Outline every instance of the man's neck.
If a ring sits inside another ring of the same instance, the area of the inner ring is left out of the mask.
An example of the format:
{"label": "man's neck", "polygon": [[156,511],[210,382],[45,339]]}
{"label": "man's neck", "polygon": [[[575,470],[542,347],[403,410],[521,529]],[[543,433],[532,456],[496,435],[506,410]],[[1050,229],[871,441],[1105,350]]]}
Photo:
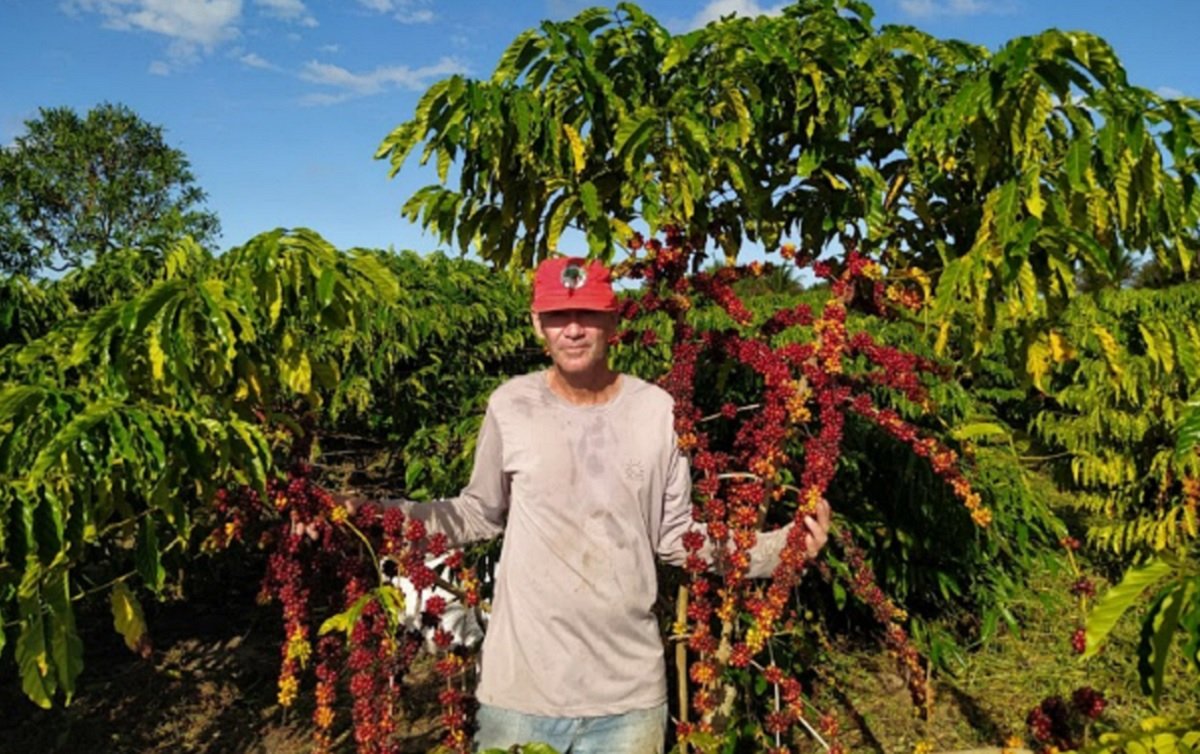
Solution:
{"label": "man's neck", "polygon": [[554,365],[548,370],[547,383],[552,391],[573,405],[596,405],[606,403],[614,397],[619,387],[620,374],[606,367],[581,375],[567,376]]}

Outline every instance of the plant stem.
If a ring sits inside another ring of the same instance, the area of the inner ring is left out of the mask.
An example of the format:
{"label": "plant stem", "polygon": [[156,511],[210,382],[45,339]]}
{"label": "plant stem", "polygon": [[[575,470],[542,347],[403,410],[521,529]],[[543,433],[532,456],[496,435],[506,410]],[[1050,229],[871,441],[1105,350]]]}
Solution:
{"label": "plant stem", "polygon": [[[687,646],[686,642],[681,641],[676,645],[675,654],[679,700],[680,720],[685,723],[689,721],[688,700]],[[677,624],[682,624],[687,620],[689,594],[686,584],[681,584],[678,589],[677,608]],[[688,754],[688,743],[684,741],[680,743],[680,754]]]}

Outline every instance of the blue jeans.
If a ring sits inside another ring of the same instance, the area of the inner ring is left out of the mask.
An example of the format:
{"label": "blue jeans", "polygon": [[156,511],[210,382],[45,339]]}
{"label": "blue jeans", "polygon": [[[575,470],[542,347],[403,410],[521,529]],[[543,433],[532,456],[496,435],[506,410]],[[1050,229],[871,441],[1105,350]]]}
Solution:
{"label": "blue jeans", "polygon": [[506,749],[514,745],[535,742],[547,743],[562,754],[663,754],[667,719],[666,703],[658,707],[619,714],[593,717],[549,717],[527,714],[481,704],[476,717],[478,728],[475,738],[475,751],[485,751],[489,749]]}

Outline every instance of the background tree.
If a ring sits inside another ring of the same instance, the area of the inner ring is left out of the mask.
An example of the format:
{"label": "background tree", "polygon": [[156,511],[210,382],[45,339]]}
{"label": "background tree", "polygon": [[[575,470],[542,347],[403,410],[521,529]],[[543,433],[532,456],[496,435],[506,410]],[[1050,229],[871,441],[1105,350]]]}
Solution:
{"label": "background tree", "polygon": [[196,184],[185,153],[166,144],[162,127],[147,123],[126,106],[106,103],[91,109],[84,118],[68,107],[42,108],[38,117],[26,122],[27,133],[17,137],[13,146],[0,151],[0,272],[33,275],[78,268],[120,247],[160,251],[171,241],[189,234],[201,244],[214,240],[220,231],[216,215],[202,208],[206,195]]}

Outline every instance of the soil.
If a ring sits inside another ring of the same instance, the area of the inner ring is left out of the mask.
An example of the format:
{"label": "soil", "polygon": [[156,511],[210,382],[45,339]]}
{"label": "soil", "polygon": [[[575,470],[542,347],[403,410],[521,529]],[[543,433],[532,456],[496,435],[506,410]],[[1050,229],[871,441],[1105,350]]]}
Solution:
{"label": "soil", "polygon": [[[104,604],[86,607],[77,620],[84,627],[84,670],[77,682],[77,693],[70,706],[41,710],[25,697],[10,661],[0,670],[0,754],[147,754],[191,752],[210,754],[300,754],[311,750],[310,708],[299,701],[294,709],[284,709],[275,702],[281,631],[277,605],[256,606],[251,591],[227,593],[224,600],[213,594],[165,605],[145,605],[153,646],[145,659],[130,651],[113,629]],[[404,752],[427,752],[438,743],[436,688],[430,671],[415,668],[404,696],[406,708],[398,725]],[[341,725],[337,751],[354,751],[347,724]]]}
{"label": "soil", "polygon": [[[145,659],[128,650],[114,629],[104,600],[81,605],[77,622],[84,630],[85,664],[72,705],[41,711],[22,694],[10,652],[0,671],[0,754],[154,754],[170,752],[302,754],[311,750],[311,694],[302,694],[296,708],[283,710],[275,701],[281,630],[277,605],[257,606],[254,594],[261,563],[239,562],[232,572],[217,564],[183,601],[144,604],[154,646]],[[1066,694],[1085,683],[1106,691],[1111,703],[1102,720],[1104,729],[1127,729],[1154,712],[1136,689],[1135,657],[1136,623],[1127,621],[1110,651],[1086,666],[1063,653],[1075,620],[1059,601],[1029,597],[1012,605],[1024,623],[1021,633],[1007,633],[963,659],[958,673],[934,675],[934,707],[928,720],[918,717],[894,662],[879,646],[837,644],[828,669],[839,681],[822,702],[837,712],[847,749],[875,754],[965,750],[998,745],[1024,732],[1024,715],[1049,694]],[[427,662],[411,672],[396,725],[403,752],[429,752],[438,743],[438,682]],[[1198,708],[1200,691],[1182,666],[1169,674],[1172,678],[1158,714],[1181,715]],[[1030,594],[1065,594],[1070,575],[1050,572],[1032,587]],[[349,753],[355,750],[343,708],[335,751]],[[821,748],[812,743],[803,750],[816,754]]]}

